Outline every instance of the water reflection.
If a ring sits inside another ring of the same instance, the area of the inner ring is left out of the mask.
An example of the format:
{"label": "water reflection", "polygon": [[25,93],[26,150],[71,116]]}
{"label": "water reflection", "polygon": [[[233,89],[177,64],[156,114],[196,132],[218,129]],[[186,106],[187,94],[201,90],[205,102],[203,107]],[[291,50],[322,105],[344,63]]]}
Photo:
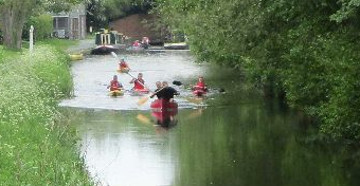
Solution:
{"label": "water reflection", "polygon": [[[239,81],[240,77],[231,71],[222,71],[218,68],[210,68],[206,74],[207,83],[214,87],[225,87],[227,93],[222,95],[216,95],[205,100],[193,100],[196,109],[180,109],[175,115],[160,115],[149,110],[150,101],[142,107],[145,111],[141,111],[135,106],[133,111],[87,110],[72,109],[64,114],[69,116],[76,127],[81,138],[81,152],[92,176],[97,178],[104,185],[133,185],[140,186],[147,185],[200,186],[214,185],[265,186],[317,186],[321,185],[332,186],[354,186],[360,184],[360,155],[353,154],[346,150],[327,148],[312,142],[311,127],[299,112],[289,110],[276,102],[264,100],[255,92],[247,90]],[[87,108],[98,106],[107,108],[128,109],[137,104],[138,97],[121,98],[112,100],[108,97],[101,98],[96,96],[96,86],[86,81],[94,78],[88,72],[81,74],[93,65],[89,64],[76,66],[83,79],[75,79],[77,95],[84,95],[87,86],[81,87],[82,82],[89,86],[90,92],[93,103],[76,98],[69,106],[83,105]],[[180,106],[192,102],[188,99],[177,99]],[[160,73],[153,73],[155,77],[150,79],[154,82],[160,78]],[[183,61],[170,61],[167,68]],[[171,78],[176,76],[165,73],[164,78]],[[182,80],[186,84],[186,71]],[[179,60],[187,57],[170,57]],[[146,68],[155,69],[159,67],[149,66]],[[95,72],[95,76],[104,77]],[[188,68],[193,73],[195,68]],[[150,59],[141,59],[145,61]]]}
{"label": "water reflection", "polygon": [[173,142],[176,141],[176,136],[173,136],[168,133],[162,133],[160,136],[153,125],[144,125],[137,122],[136,117],[133,113],[115,112],[106,112],[100,111],[92,112],[86,111],[77,114],[77,118],[83,118],[83,121],[74,121],[74,123],[79,123],[79,132],[81,135],[81,152],[85,158],[85,162],[92,176],[98,180],[104,185],[132,185],[136,186],[145,185],[172,185],[175,174],[175,167],[177,163],[177,155],[173,149]]}

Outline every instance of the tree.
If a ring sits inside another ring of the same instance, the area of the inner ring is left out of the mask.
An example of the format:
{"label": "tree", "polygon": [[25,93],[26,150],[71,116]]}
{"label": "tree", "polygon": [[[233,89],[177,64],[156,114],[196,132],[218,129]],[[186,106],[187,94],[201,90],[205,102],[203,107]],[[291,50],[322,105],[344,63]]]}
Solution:
{"label": "tree", "polygon": [[2,27],[3,35],[3,42],[5,47],[11,49],[21,49],[23,27],[26,20],[29,17],[33,14],[33,10],[37,8],[42,8],[46,9],[50,11],[59,12],[63,10],[68,10],[71,4],[79,3],[82,0],[0,0],[0,14],[2,22],[3,28]]}
{"label": "tree", "polygon": [[129,15],[137,13],[147,13],[151,9],[153,1],[151,0],[87,0],[88,5],[87,10],[87,16],[88,20],[87,22],[88,26],[92,26],[96,29],[103,28],[107,26],[108,22]]}
{"label": "tree", "polygon": [[28,15],[31,14],[31,10],[35,7],[36,0],[24,0],[26,1],[18,0],[4,0],[0,6],[0,10],[2,22],[3,22],[3,42],[5,47],[12,49],[20,49],[21,47],[21,39],[23,27],[25,21]]}

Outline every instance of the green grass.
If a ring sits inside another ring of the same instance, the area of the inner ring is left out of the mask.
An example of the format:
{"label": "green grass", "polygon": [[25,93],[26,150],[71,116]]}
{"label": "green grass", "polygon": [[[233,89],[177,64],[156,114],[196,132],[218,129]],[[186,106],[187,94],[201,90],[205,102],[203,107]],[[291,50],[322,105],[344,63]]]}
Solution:
{"label": "green grass", "polygon": [[[25,50],[22,52],[15,52],[4,50],[0,45],[0,75],[1,79],[0,84],[0,155],[0,185],[94,185],[84,167],[84,163],[80,157],[76,145],[76,133],[73,127],[63,119],[58,111],[57,105],[60,98],[70,95],[72,88],[72,80],[69,68],[69,60],[67,55],[59,51],[60,47],[64,49],[74,42],[56,40],[52,41],[37,42],[37,47],[34,53],[30,54]],[[52,45],[45,45],[47,43]]]}
{"label": "green grass", "polygon": [[4,49],[4,48],[1,44],[0,46],[0,64],[4,62],[4,61],[8,61],[10,59],[14,58],[19,55],[19,52],[18,52],[11,50]]}
{"label": "green grass", "polygon": [[39,41],[35,44],[38,45],[43,45],[45,44],[50,45],[58,49],[63,51],[70,47],[71,46],[75,45],[79,43],[79,40],[75,40],[61,39],[44,39],[46,40]]}

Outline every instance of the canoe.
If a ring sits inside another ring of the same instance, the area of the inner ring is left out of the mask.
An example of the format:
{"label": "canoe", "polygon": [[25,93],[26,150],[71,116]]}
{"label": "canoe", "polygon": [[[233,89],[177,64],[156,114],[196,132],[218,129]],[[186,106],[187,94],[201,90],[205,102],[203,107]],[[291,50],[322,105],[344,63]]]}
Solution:
{"label": "canoe", "polygon": [[122,90],[116,90],[112,91],[109,91],[109,95],[112,96],[117,97],[115,96],[120,96],[124,95],[124,91]]}
{"label": "canoe", "polygon": [[117,72],[121,73],[125,73],[129,72],[130,69],[128,68],[119,68],[121,69],[117,69]]}
{"label": "canoe", "polygon": [[72,61],[81,60],[84,58],[83,54],[81,53],[77,54],[69,54],[69,56]]}
{"label": "canoe", "polygon": [[155,112],[166,112],[173,115],[177,114],[178,106],[179,105],[175,102],[170,102],[163,99],[156,99],[158,100],[154,100],[150,105],[150,108]]}

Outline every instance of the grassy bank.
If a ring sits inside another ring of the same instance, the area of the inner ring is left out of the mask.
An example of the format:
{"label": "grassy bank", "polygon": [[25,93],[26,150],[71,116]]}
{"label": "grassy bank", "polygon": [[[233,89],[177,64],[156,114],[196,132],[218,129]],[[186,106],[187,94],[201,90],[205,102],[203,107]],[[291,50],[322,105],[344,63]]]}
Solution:
{"label": "grassy bank", "polygon": [[38,43],[34,54],[30,55],[28,52],[16,53],[0,49],[0,125],[0,181],[1,185],[92,185],[78,152],[76,146],[76,137],[75,130],[68,123],[64,123],[57,109],[57,104],[59,99],[70,94],[72,86],[72,80],[69,69],[69,60],[66,54],[61,53],[59,49],[51,46]]}

